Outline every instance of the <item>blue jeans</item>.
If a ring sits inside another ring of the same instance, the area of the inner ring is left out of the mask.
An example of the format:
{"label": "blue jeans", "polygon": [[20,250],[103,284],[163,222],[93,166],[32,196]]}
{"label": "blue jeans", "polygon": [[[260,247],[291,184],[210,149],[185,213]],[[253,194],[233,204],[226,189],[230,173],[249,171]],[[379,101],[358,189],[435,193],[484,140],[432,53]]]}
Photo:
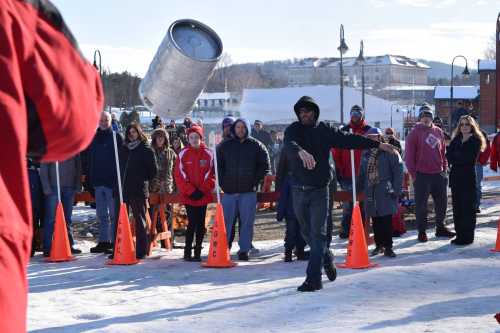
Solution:
{"label": "blue jeans", "polygon": [[[44,231],[43,244],[44,252],[50,252],[55,221],[56,208],[58,201],[57,192],[57,188],[52,188],[51,194],[45,196],[45,212]],[[69,239],[71,247],[73,247],[74,242],[72,234],[72,213],[75,194],[74,188],[70,187],[61,187],[61,200],[63,207],[64,215]]]}
{"label": "blue jeans", "polygon": [[481,200],[482,198],[482,190],[483,170],[483,166],[479,164],[476,164],[475,168],[476,170],[476,199],[477,197],[476,204],[476,209],[479,209]]}
{"label": "blue jeans", "polygon": [[95,186],[96,215],[99,221],[99,242],[114,242],[115,218],[115,200],[113,196],[113,189],[107,187],[101,186]]}
{"label": "blue jeans", "polygon": [[229,241],[233,226],[236,216],[239,215],[240,223],[240,233],[238,242],[239,246],[239,253],[246,253],[252,248],[253,231],[255,220],[257,199],[256,192],[250,192],[246,193],[224,194],[221,201],[222,201],[227,237]]}
{"label": "blue jeans", "polygon": [[310,255],[306,275],[306,281],[315,284],[319,284],[321,280],[324,260],[331,260],[331,253],[327,244],[327,214],[329,198],[329,190],[327,186],[319,188],[308,188],[304,189],[296,186],[294,186],[292,191],[293,195],[294,209],[298,222],[299,221],[302,234],[304,239],[310,248]]}

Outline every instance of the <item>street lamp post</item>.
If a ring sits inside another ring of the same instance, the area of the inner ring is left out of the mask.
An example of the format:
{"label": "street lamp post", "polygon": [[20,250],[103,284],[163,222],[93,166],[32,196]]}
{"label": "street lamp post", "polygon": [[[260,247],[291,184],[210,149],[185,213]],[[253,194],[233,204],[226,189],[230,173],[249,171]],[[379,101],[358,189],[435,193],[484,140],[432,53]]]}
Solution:
{"label": "street lamp post", "polygon": [[468,77],[470,74],[468,67],[468,62],[466,58],[462,55],[458,55],[453,58],[451,68],[450,92],[449,110],[448,119],[448,129],[451,134],[452,128],[452,120],[453,106],[454,88],[453,84],[454,80],[454,62],[457,58],[461,58],[465,60],[465,68],[462,74],[464,77]]}
{"label": "street lamp post", "polygon": [[390,121],[390,127],[393,128],[393,107],[395,106],[397,107],[396,112],[399,113],[399,105],[395,104],[392,104],[391,106]]}
{"label": "street lamp post", "polygon": [[342,23],[340,26],[340,44],[338,48],[337,49],[339,50],[340,54],[340,121],[343,126],[344,122],[344,114],[343,110],[344,106],[343,95],[344,82],[343,61],[343,55],[348,51],[348,47],[346,44],[344,36],[344,28]]}
{"label": "street lamp post", "polygon": [[101,54],[99,50],[95,50],[94,55],[94,59],[93,63],[94,67],[98,70],[101,76],[102,76],[102,67],[101,58]]}
{"label": "street lamp post", "polygon": [[364,53],[364,44],[362,39],[360,42],[360,52],[358,58],[356,59],[356,63],[361,66],[361,70],[362,90],[362,106],[365,113],[366,115],[365,102],[365,79],[364,66],[365,62]]}

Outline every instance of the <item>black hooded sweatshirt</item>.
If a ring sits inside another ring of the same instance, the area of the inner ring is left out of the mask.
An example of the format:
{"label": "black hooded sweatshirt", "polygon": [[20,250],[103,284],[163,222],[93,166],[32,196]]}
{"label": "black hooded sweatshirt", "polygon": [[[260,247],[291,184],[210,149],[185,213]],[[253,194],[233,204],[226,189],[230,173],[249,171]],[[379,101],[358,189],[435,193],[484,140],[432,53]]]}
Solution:
{"label": "black hooded sweatshirt", "polygon": [[[284,139],[284,151],[289,158],[293,184],[301,186],[322,187],[328,185],[332,177],[329,162],[330,148],[357,149],[364,149],[377,148],[379,143],[361,136],[341,131],[336,128],[318,120],[320,113],[319,107],[312,97],[302,96],[295,105],[294,109],[299,121],[293,123],[286,128]],[[302,107],[307,107],[314,110],[316,123],[311,126],[303,125],[300,121],[298,110]],[[315,168],[311,170],[306,169],[297,153],[302,149],[313,155],[316,162]]]}

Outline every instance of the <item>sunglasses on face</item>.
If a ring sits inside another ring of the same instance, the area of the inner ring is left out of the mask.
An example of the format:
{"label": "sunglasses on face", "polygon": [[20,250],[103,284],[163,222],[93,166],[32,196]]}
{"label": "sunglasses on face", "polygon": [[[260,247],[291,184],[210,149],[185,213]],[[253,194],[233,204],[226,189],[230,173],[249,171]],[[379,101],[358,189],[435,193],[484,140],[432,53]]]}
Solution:
{"label": "sunglasses on face", "polygon": [[357,117],[361,117],[362,113],[361,115],[361,112],[357,111],[353,111],[352,113],[351,111],[351,117],[353,116]]}
{"label": "sunglasses on face", "polygon": [[308,109],[303,108],[299,110],[299,114],[302,113],[310,113],[314,111],[310,109]]}
{"label": "sunglasses on face", "polygon": [[464,126],[471,127],[471,124],[469,123],[462,123],[461,122],[460,127]]}
{"label": "sunglasses on face", "polygon": [[394,135],[394,133],[390,132],[386,132],[385,135],[390,136]]}

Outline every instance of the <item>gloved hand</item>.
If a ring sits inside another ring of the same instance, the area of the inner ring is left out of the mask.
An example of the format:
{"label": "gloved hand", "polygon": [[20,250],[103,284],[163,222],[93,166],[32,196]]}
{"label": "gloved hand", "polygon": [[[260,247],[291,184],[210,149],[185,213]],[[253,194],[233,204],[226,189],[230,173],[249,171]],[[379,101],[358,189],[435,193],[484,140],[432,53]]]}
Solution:
{"label": "gloved hand", "polygon": [[188,197],[192,200],[196,200],[195,201],[202,199],[204,195],[205,194],[198,189],[194,189],[196,190]]}

